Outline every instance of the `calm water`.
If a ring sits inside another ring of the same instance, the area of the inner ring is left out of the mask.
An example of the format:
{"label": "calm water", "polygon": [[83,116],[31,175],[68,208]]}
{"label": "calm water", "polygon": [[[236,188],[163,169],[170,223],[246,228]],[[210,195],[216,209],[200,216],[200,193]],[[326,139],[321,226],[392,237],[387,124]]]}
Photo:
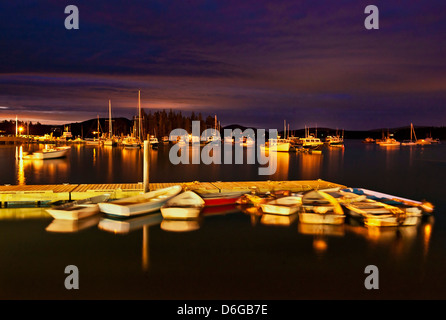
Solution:
{"label": "calm water", "polygon": [[[446,299],[446,230],[444,186],[446,179],[446,144],[417,147],[386,148],[347,140],[345,149],[325,149],[322,155],[300,154],[278,154],[278,168],[274,176],[258,176],[256,165],[172,165],[168,159],[168,146],[151,151],[150,182],[262,180],[289,180],[322,179],[354,187],[362,187],[417,200],[427,199],[436,206],[435,214],[417,227],[382,229],[379,233],[350,222],[339,228],[305,226],[292,219],[282,226],[265,224],[259,219],[233,209],[208,215],[188,232],[170,232],[159,213],[123,222],[108,220],[101,216],[84,222],[77,232],[61,233],[48,231],[53,221],[42,208],[9,208],[0,210],[0,299],[377,299]],[[14,146],[1,146],[0,150],[1,184],[104,183],[132,183],[142,181],[143,151],[91,146],[73,146],[68,159],[37,161],[16,161],[16,155],[21,150]],[[80,271],[79,290],[67,290],[64,286],[66,265],[76,265]],[[376,265],[379,270],[379,290],[367,290],[364,286],[366,265]],[[38,146],[23,146],[23,152]]]}

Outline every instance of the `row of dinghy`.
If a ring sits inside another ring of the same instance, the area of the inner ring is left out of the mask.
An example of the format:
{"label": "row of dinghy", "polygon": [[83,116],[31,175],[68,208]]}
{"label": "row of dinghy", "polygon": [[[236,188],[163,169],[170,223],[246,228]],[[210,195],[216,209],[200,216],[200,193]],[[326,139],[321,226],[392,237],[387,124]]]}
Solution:
{"label": "row of dinghy", "polygon": [[429,203],[406,199],[364,189],[339,188],[305,191],[307,192],[275,191],[263,193],[255,192],[206,193],[200,194],[190,190],[185,190],[179,185],[169,187],[122,199],[113,200],[106,194],[87,199],[70,202],[46,210],[56,219],[73,220],[79,220],[100,212],[115,218],[123,219],[153,212],[161,212],[164,219],[185,220],[198,218],[205,207],[238,204],[242,207],[248,207],[259,214],[273,214],[281,216],[298,215],[300,223],[340,225],[344,223],[347,216],[359,219],[365,226],[374,227],[408,226],[418,224],[424,214],[432,214],[433,206]]}

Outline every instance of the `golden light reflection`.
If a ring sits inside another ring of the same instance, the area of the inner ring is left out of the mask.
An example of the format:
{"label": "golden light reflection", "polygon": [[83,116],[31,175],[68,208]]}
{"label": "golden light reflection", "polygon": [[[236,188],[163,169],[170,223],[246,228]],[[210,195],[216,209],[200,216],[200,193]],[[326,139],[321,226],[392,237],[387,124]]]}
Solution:
{"label": "golden light reflection", "polygon": [[[277,156],[277,168],[275,178],[279,180],[288,180],[289,168],[289,164],[290,154],[287,152],[276,152]],[[275,157],[270,157],[270,162],[272,158],[274,158]]]}
{"label": "golden light reflection", "polygon": [[148,226],[144,226],[143,229],[143,234],[142,253],[142,269],[143,271],[147,271],[149,268],[149,228]]}
{"label": "golden light reflection", "polygon": [[313,249],[315,253],[318,257],[322,257],[328,248],[328,237],[343,237],[345,234],[345,230],[344,225],[317,224],[307,223],[302,223],[298,222],[298,233],[306,235],[313,235]]}
{"label": "golden light reflection", "polygon": [[320,237],[315,237],[313,241],[313,248],[318,255],[320,255],[326,252],[328,247],[326,240]]}
{"label": "golden light reflection", "polygon": [[[262,161],[266,161],[264,167],[269,169],[268,175],[272,175],[276,180],[288,180],[289,168],[289,164],[290,154],[287,152],[275,152],[267,150],[261,150],[261,155]],[[252,153],[255,152],[255,148],[247,148],[247,158],[252,157]],[[275,172],[272,170],[276,169]]]}
{"label": "golden light reflection", "polygon": [[432,233],[433,223],[433,217],[431,217],[430,221],[424,225],[422,230],[423,236],[423,241],[424,257],[427,257],[427,255],[429,251],[429,245]]}
{"label": "golden light reflection", "polygon": [[25,173],[24,166],[23,152],[23,148],[21,145],[20,147],[16,147],[16,151],[17,169],[17,181],[18,185],[25,185],[26,183]]}
{"label": "golden light reflection", "polygon": [[26,171],[30,173],[35,177],[43,176],[51,181],[55,181],[61,179],[68,179],[69,166],[67,159],[48,159],[46,160],[38,159],[23,160],[24,169],[24,173]]}
{"label": "golden light reflection", "polygon": [[41,207],[31,208],[21,207],[16,208],[0,208],[0,220],[16,220],[35,219],[50,218],[51,216],[46,212],[45,208]]}
{"label": "golden light reflection", "polygon": [[329,172],[333,173],[342,170],[344,162],[344,158],[345,148],[343,147],[329,147],[331,148],[327,148],[327,153],[328,151],[330,161],[328,161]]}
{"label": "golden light reflection", "polygon": [[300,153],[298,156],[299,164],[298,168],[300,169],[300,177],[303,179],[317,179],[320,177],[323,158],[323,154],[314,154]]}

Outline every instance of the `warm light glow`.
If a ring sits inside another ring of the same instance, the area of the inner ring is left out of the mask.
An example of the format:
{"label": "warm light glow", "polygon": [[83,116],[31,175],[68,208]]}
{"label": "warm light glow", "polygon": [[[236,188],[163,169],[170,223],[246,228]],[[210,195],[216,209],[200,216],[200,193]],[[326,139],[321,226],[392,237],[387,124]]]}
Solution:
{"label": "warm light glow", "polygon": [[325,240],[321,239],[315,239],[313,242],[313,247],[317,252],[321,253],[326,251],[328,246]]}
{"label": "warm light glow", "polygon": [[17,179],[18,185],[25,185],[26,183],[24,167],[23,151],[23,147],[21,146],[19,147],[18,156],[18,164]]}

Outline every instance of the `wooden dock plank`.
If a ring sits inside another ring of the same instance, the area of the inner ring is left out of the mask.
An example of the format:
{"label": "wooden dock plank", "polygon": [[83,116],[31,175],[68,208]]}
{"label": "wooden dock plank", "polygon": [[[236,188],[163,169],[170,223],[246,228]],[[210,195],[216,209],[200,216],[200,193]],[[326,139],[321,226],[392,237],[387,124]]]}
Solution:
{"label": "wooden dock plank", "polygon": [[[111,199],[117,199],[131,196],[139,194],[143,192],[144,188],[142,183],[118,183],[114,184],[86,184],[32,185],[6,185],[0,186],[0,203],[21,202],[37,202],[67,200],[77,200],[86,198],[105,193],[109,193]],[[339,187],[344,188],[345,186],[327,181],[321,180],[298,180],[294,181],[262,181],[202,182],[195,181],[174,183],[175,182],[149,183],[149,190],[155,190],[181,184],[184,190],[192,190],[201,193],[229,192],[236,191],[244,191],[249,192],[255,188],[260,192],[264,192],[276,190],[289,190],[295,192],[304,191],[314,189],[321,189]]]}

